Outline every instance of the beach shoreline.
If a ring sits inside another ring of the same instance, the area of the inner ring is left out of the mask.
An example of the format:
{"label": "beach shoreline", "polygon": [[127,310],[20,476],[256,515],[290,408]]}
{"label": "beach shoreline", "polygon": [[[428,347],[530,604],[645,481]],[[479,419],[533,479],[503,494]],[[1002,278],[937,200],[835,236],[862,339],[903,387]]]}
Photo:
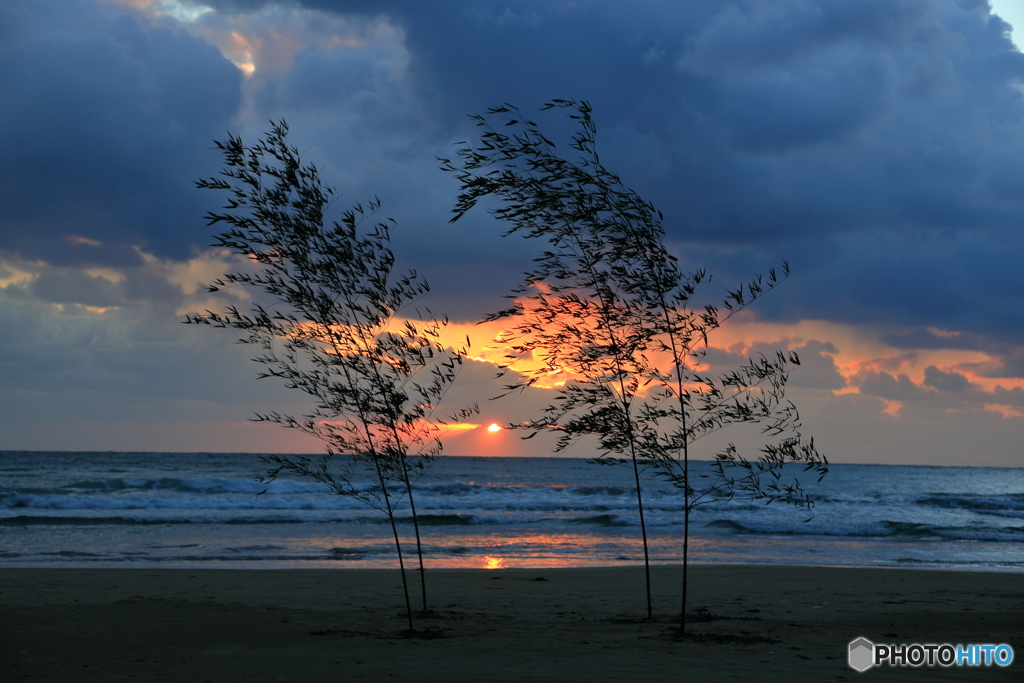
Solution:
{"label": "beach shoreline", "polygon": [[[429,618],[417,618],[416,628],[444,634],[440,639],[405,639],[400,634],[407,627],[399,571],[375,569],[234,570],[230,569],[0,569],[0,640],[8,656],[0,659],[0,679],[7,681],[277,681],[395,680],[400,681],[634,680],[675,681],[688,674],[713,683],[749,676],[754,680],[851,680],[860,675],[846,664],[847,643],[861,636],[877,643],[1008,644],[1024,658],[1024,582],[1018,573],[761,565],[691,565],[688,631],[698,637],[683,642],[671,637],[678,624],[681,566],[652,566],[655,620],[645,620],[643,567],[547,569],[428,569]],[[944,680],[1018,680],[1023,660],[1006,667],[872,668],[870,675],[879,681],[930,674]],[[410,572],[413,607],[421,606],[417,573]]]}

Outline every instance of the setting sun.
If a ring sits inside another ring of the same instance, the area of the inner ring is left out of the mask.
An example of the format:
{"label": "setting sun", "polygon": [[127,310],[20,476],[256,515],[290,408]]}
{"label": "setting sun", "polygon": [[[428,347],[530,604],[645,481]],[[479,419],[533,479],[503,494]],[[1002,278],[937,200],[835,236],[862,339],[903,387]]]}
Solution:
{"label": "setting sun", "polygon": [[497,432],[502,430],[502,427],[496,423],[492,423],[487,427],[487,431],[490,432]]}

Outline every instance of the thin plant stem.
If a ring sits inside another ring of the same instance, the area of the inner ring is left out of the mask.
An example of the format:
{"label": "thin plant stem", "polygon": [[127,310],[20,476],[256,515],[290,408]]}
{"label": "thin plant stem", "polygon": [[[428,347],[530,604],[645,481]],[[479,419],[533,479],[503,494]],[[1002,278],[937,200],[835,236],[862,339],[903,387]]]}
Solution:
{"label": "thin plant stem", "polygon": [[418,556],[422,599],[422,610],[425,615],[428,610],[427,587],[426,589],[425,573],[420,532],[415,504],[409,472],[407,464],[403,458],[403,466],[405,483],[410,504],[411,511],[415,534],[417,551]]}
{"label": "thin plant stem", "polygon": [[633,466],[637,496],[637,500],[640,522],[643,544],[646,587],[646,591],[647,613],[648,619],[653,619],[652,596],[651,590],[650,567],[648,543],[641,492],[641,486],[639,468],[636,458],[634,456],[633,461]]}

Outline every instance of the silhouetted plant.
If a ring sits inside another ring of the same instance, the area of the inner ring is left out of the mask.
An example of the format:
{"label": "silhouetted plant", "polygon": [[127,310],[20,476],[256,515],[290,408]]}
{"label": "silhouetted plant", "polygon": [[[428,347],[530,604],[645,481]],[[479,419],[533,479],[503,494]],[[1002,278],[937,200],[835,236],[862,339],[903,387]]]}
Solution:
{"label": "silhouetted plant", "polygon": [[[633,467],[644,552],[648,617],[652,614],[648,547],[637,439],[633,431],[637,423],[633,405],[641,378],[649,371],[647,356],[648,331],[638,326],[640,298],[619,286],[651,245],[632,241],[615,221],[634,208],[617,202],[631,197],[609,194],[605,189],[616,182],[591,155],[578,166],[553,155],[554,145],[512,106],[489,109],[488,115],[514,114],[505,126],[519,126],[515,135],[496,132],[483,115],[471,117],[485,129],[479,146],[459,148],[460,165],[441,159],[442,166],[463,184],[452,221],[458,220],[482,198],[492,194],[506,201],[491,213],[512,225],[505,233],[546,240],[551,247],[535,260],[536,265],[512,295],[513,307],[488,316],[487,321],[516,316],[517,322],[501,339],[510,348],[508,367],[521,357],[539,353],[545,362],[543,367],[523,375],[523,383],[506,387],[513,390],[569,370],[577,376],[560,388],[560,402],[547,408],[541,418],[514,427],[538,430],[556,429],[563,432],[555,450],[567,448],[579,433],[596,434],[605,452],[627,455]],[[587,154],[589,145],[582,133],[573,138],[573,147]],[[581,409],[586,410],[566,425],[561,422]],[[557,101],[544,107],[564,106]]]}
{"label": "silhouetted plant", "polygon": [[[253,359],[263,366],[258,378],[275,378],[313,398],[314,408],[300,417],[273,412],[255,415],[254,421],[275,423],[316,437],[326,443],[326,453],[318,458],[272,454],[261,458],[271,469],[257,480],[270,485],[283,471],[324,484],[332,493],[358,500],[385,513],[389,519],[401,571],[409,628],[413,634],[413,617],[397,520],[397,505],[407,497],[415,530],[424,612],[428,609],[419,525],[412,484],[442,449],[432,412],[458,373],[466,350],[448,350],[439,341],[447,320],[426,314],[423,321],[401,320],[400,313],[428,291],[428,284],[413,271],[394,275],[389,220],[365,228],[364,223],[380,209],[379,199],[342,212],[340,221],[325,223],[324,210],[337,195],[334,189],[323,185],[316,167],[303,163],[297,149],[287,144],[287,125],[282,121],[254,146],[245,146],[238,136],[216,144],[226,159],[220,177],[197,181],[198,188],[228,191],[229,197],[222,213],[207,213],[209,225],[224,223],[230,227],[216,236],[215,246],[249,258],[254,267],[225,275],[208,286],[211,293],[227,287],[244,287],[257,292],[248,314],[231,305],[222,313],[191,314],[184,322],[238,330],[245,334],[239,342],[258,345],[263,351]],[[360,483],[368,476],[371,486]]]}
{"label": "silhouetted plant", "polygon": [[[483,131],[476,146],[462,143],[456,163],[442,158],[442,167],[462,183],[452,221],[458,220],[482,198],[492,196],[504,201],[490,213],[512,225],[505,233],[546,240],[548,247],[512,294],[513,306],[487,318],[517,320],[501,339],[508,345],[507,368],[524,356],[540,355],[545,365],[506,389],[512,391],[569,370],[556,402],[539,417],[516,426],[537,432],[552,430],[561,432],[556,449],[563,450],[584,434],[597,437],[601,451],[593,463],[630,465],[634,476],[645,559],[648,617],[652,617],[648,547],[640,473],[650,468],[684,492],[683,604],[679,629],[685,630],[685,619],[690,511],[700,504],[739,496],[812,505],[796,481],[782,480],[783,465],[798,462],[824,476],[825,459],[800,435],[797,409],[783,399],[789,368],[800,363],[795,353],[756,360],[717,379],[697,373],[710,333],[727,318],[779,284],[774,271],[727,294],[724,314],[711,305],[694,312],[689,306],[697,286],[707,278],[703,270],[684,276],[663,244],[662,214],[603,167],[595,147],[596,130],[588,103],[554,99],[541,109],[568,108],[579,127],[569,146],[580,155],[575,163],[558,156],[553,143],[513,105],[491,108],[486,115],[471,117]],[[716,457],[713,473],[698,489],[691,484],[688,449],[693,441],[733,423],[762,423],[765,434],[786,436],[779,444],[766,446],[755,462],[742,458],[732,444]],[[495,117],[503,118],[501,127],[490,124]],[[735,466],[742,474],[730,476]]]}

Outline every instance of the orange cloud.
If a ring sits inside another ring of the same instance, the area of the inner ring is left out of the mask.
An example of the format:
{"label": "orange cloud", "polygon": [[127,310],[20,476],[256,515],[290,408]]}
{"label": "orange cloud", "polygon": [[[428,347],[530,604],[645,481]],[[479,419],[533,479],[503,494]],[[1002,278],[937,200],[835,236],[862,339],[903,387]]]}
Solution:
{"label": "orange cloud", "polygon": [[[973,393],[959,396],[963,408],[992,410],[1006,417],[1015,417],[1024,407],[1001,403],[996,395],[1017,389],[1024,390],[1024,378],[1004,378],[985,376],[996,374],[1001,366],[999,358],[991,353],[972,349],[898,348],[886,343],[885,339],[892,336],[892,327],[855,326],[818,320],[804,320],[793,323],[768,323],[759,321],[753,313],[745,311],[729,321],[709,338],[709,349],[740,359],[767,348],[799,349],[811,344],[810,349],[823,354],[819,364],[836,378],[833,384],[814,384],[834,396],[864,393],[859,386],[865,377],[888,377],[906,383],[907,389],[934,403],[943,394],[927,383],[927,372],[942,374],[954,373],[963,377]],[[528,357],[509,354],[499,335],[510,325],[508,319],[482,324],[452,323],[444,333],[444,339],[464,339],[468,334],[474,343],[469,351],[472,359],[497,366],[511,364],[526,374],[545,366],[536,352]],[[897,418],[909,400],[872,395],[882,399],[881,412]],[[572,378],[572,373],[564,372],[559,376],[551,374],[535,386],[542,389],[554,389]],[[930,330],[936,336],[954,338],[960,336],[955,331]],[[803,367],[794,370],[793,379],[810,368]]]}

